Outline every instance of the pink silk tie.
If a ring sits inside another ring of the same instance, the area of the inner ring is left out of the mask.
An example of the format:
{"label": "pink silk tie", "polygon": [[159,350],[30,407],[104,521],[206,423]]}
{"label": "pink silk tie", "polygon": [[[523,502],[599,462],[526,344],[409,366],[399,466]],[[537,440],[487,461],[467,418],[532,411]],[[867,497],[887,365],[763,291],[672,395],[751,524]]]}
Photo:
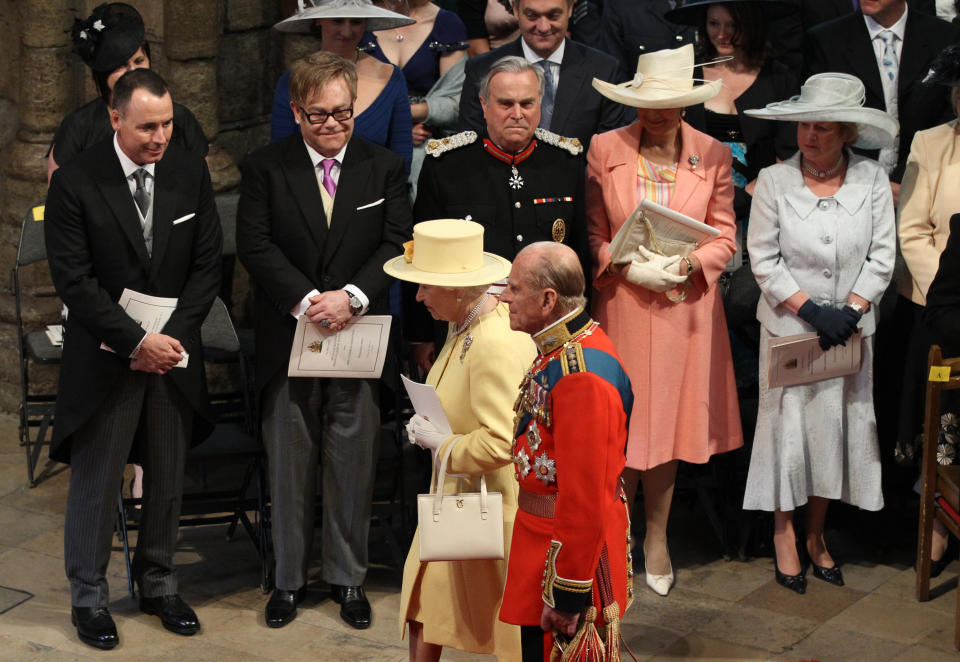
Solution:
{"label": "pink silk tie", "polygon": [[325,189],[332,199],[335,196],[337,185],[332,176],[331,172],[332,168],[337,162],[335,159],[323,159],[321,162],[323,173],[322,183]]}

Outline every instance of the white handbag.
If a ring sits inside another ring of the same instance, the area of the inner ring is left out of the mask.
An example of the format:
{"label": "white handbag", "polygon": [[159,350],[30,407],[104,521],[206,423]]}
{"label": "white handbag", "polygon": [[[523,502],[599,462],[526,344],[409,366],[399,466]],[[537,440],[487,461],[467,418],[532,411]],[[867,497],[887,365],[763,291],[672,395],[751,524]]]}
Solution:
{"label": "white handbag", "polygon": [[492,559],[504,559],[502,494],[498,492],[487,492],[485,477],[481,475],[480,493],[443,494],[447,461],[456,441],[451,443],[441,460],[434,489],[431,493],[418,495],[418,512],[420,551],[419,557],[421,561],[450,561]]}

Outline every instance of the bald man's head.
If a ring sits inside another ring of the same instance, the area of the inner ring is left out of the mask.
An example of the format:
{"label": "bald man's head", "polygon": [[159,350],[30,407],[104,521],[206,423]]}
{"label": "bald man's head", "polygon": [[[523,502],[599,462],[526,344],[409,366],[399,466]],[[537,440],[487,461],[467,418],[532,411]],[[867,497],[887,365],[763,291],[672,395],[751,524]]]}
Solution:
{"label": "bald man's head", "polygon": [[533,334],[553,322],[585,304],[584,290],[585,279],[576,253],[567,246],[553,242],[537,242],[526,247],[517,254],[510,275],[508,287],[500,299],[510,304],[511,328]]}

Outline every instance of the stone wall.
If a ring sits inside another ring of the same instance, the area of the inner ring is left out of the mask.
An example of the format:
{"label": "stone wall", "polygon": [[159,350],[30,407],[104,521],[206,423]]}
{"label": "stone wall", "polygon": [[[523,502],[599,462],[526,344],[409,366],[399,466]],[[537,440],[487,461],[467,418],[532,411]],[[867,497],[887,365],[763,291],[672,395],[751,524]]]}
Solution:
{"label": "stone wall", "polygon": [[[294,11],[296,0],[125,0],[139,9],[146,23],[153,67],[167,79],[176,100],[193,110],[211,143],[208,161],[217,194],[228,194],[239,185],[238,165],[246,153],[268,142],[273,87],[287,60],[315,47],[311,37],[291,39],[270,29],[275,22]],[[0,0],[0,113],[0,273],[8,274],[15,263],[21,223],[27,210],[44,199],[46,188],[46,151],[60,120],[69,112],[96,95],[89,70],[70,51],[69,29],[75,16],[85,16],[103,0]],[[45,262],[27,268],[22,278],[24,294],[23,318],[30,331],[58,321],[60,305],[53,292]],[[9,278],[0,278],[0,340],[6,348],[16,348],[15,305]],[[0,362],[0,411],[15,411],[20,399],[19,369],[15,360]],[[234,287],[234,313],[241,318],[248,287],[246,275],[237,264]],[[31,372],[31,380],[37,390],[50,391],[55,388],[56,369]]]}

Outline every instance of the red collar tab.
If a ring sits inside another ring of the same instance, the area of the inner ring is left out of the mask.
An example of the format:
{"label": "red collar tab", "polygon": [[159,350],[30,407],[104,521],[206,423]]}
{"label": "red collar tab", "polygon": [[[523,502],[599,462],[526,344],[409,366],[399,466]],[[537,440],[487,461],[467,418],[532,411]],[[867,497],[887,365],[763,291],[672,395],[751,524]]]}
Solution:
{"label": "red collar tab", "polygon": [[488,138],[483,138],[483,145],[489,154],[498,159],[510,165],[514,165],[520,163],[528,158],[533,152],[537,143],[535,137],[526,148],[515,154],[511,154],[502,150],[498,147]]}

